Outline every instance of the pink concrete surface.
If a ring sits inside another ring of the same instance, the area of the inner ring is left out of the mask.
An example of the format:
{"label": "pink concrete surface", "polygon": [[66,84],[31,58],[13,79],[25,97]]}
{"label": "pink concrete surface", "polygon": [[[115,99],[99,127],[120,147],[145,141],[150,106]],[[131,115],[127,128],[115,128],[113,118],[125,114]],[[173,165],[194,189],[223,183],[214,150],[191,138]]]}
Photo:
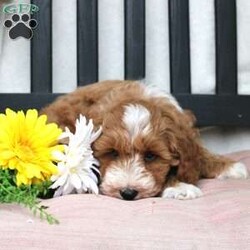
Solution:
{"label": "pink concrete surface", "polygon": [[[0,205],[0,250],[25,249],[61,249],[112,249],[116,250],[135,249],[168,249],[172,250],[195,249],[246,250],[250,249],[250,179],[244,180],[201,180],[199,185],[205,195],[199,199],[185,201],[173,200],[165,200],[161,198],[153,198],[136,201],[124,201],[100,195],[71,195],[43,201],[43,204],[49,206],[49,211],[60,220],[60,225],[50,225],[33,216],[27,209],[14,205]],[[250,151],[245,151],[229,155],[234,159],[244,162],[250,171]]]}

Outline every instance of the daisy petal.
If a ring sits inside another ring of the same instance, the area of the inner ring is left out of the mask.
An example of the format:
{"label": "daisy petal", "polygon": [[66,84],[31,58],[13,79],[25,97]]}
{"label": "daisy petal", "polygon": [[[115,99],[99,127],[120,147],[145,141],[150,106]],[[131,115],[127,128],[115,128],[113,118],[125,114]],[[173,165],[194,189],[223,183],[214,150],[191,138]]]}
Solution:
{"label": "daisy petal", "polygon": [[91,148],[91,144],[101,135],[102,128],[100,128],[94,132],[94,125],[92,120],[87,121],[86,117],[80,115],[76,121],[75,128],[76,126],[75,133],[71,133],[67,127],[60,138],[68,137],[68,143],[63,153],[54,152],[54,157],[61,160],[57,165],[59,172],[59,174],[55,176],[52,176],[51,180],[55,181],[51,188],[56,188],[60,185],[60,192],[57,190],[57,194],[61,192],[62,195],[67,194],[74,192],[81,193],[89,192],[98,193],[98,189],[97,185],[98,179],[93,172],[93,170],[99,173],[99,169],[94,166],[99,166],[99,162],[94,158],[92,149]]}
{"label": "daisy petal", "polygon": [[70,180],[72,184],[75,188],[76,189],[80,189],[81,187],[81,180],[77,174],[72,174],[70,178]]}

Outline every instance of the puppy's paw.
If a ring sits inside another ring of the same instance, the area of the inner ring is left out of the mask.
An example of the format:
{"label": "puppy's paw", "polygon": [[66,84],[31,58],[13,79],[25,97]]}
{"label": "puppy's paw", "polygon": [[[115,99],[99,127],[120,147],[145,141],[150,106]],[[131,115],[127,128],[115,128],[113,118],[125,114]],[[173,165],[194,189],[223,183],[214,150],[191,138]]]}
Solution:
{"label": "puppy's paw", "polygon": [[186,200],[190,199],[194,199],[202,196],[202,191],[197,187],[191,184],[188,184],[180,182],[176,186],[172,187],[168,187],[163,191],[162,196],[163,198],[172,199]]}
{"label": "puppy's paw", "polygon": [[219,175],[216,177],[221,180],[230,178],[233,179],[247,179],[249,174],[248,173],[246,166],[242,163],[241,162],[237,162],[235,163]]}

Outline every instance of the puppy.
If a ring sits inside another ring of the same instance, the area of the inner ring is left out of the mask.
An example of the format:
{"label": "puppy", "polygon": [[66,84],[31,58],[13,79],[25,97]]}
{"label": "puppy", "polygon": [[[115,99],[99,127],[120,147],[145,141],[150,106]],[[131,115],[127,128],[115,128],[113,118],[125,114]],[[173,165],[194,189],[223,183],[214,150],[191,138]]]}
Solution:
{"label": "puppy", "polygon": [[100,190],[102,194],[127,200],[133,200],[150,197],[159,196],[166,198],[189,199],[201,196],[202,192],[196,185],[200,178],[247,178],[248,174],[244,165],[221,156],[214,155],[204,148],[199,141],[199,133],[194,126],[195,118],[191,112],[183,110],[172,96],[154,87],[146,86],[141,83],[130,81],[106,81],[79,88],[74,92],[60,97],[53,103],[41,110],[41,113],[46,114],[49,122],[55,122],[63,128],[66,126],[73,131],[75,122],[80,113],[92,119],[97,127],[102,126],[104,133],[92,144],[95,157],[99,160],[100,164],[101,179]]}

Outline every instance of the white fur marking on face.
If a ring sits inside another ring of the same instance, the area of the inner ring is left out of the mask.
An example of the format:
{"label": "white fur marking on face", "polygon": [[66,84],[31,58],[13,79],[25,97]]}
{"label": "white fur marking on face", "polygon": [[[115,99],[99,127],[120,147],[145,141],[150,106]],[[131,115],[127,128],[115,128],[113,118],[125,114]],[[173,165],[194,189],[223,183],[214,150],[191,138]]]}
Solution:
{"label": "white fur marking on face", "polygon": [[149,111],[144,106],[137,104],[131,104],[126,106],[125,105],[125,109],[123,117],[123,121],[128,131],[131,138],[133,139],[140,134],[145,135],[149,133],[151,129],[150,120],[151,115]]}
{"label": "white fur marking on face", "polygon": [[236,162],[229,168],[225,171],[216,177],[221,180],[230,178],[233,179],[247,179],[249,174],[248,173],[246,166],[242,163],[240,162]]}
{"label": "white fur marking on face", "polygon": [[[115,165],[111,165],[107,170],[103,178],[101,186],[101,191],[105,194],[109,195],[112,194],[117,197],[119,197],[119,190],[123,189],[127,187],[142,190],[154,190],[155,182],[153,177],[145,171],[144,165],[140,162],[138,154],[134,157],[129,159],[115,163]],[[137,198],[139,198],[142,194],[139,193]]]}
{"label": "white fur marking on face", "polygon": [[171,187],[167,187],[163,192],[161,196],[164,198],[171,199],[176,199],[183,200],[194,199],[202,196],[202,191],[197,187],[191,184],[183,183],[181,182],[176,185],[177,186]]}
{"label": "white fur marking on face", "polygon": [[170,94],[163,90],[158,88],[158,87],[151,85],[146,85],[144,91],[145,96],[151,97],[155,97],[166,98],[169,102],[170,103],[178,109],[178,111],[183,112],[183,110],[180,106],[176,99]]}

